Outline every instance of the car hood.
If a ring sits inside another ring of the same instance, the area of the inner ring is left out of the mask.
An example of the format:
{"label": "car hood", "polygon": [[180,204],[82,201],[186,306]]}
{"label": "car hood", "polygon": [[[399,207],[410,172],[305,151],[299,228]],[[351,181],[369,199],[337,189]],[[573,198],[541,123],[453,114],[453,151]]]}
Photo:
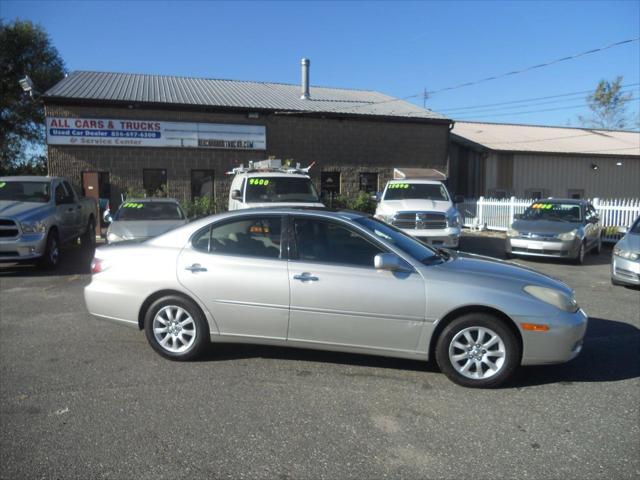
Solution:
{"label": "car hood", "polygon": [[155,237],[172,229],[185,224],[187,220],[146,220],[142,221],[115,221],[109,226],[108,233],[112,233],[127,239]]}
{"label": "car hood", "polygon": [[298,206],[307,207],[314,207],[323,208],[326,206],[319,202],[265,202],[263,203],[254,203],[244,204],[242,208],[258,208],[281,207],[294,207]]}
{"label": "car hood", "polygon": [[616,247],[636,253],[640,253],[640,234],[628,233],[616,244]]}
{"label": "car hood", "polygon": [[511,284],[517,283],[523,286],[528,285],[536,285],[563,291],[567,294],[571,294],[572,289],[563,282],[524,266],[517,265],[489,257],[465,253],[454,254],[451,260],[438,265],[438,268],[453,274],[462,276],[468,281],[470,277],[476,277],[480,283],[484,277],[487,281],[492,281],[507,282]]}
{"label": "car hood", "polygon": [[540,234],[559,234],[572,231],[580,227],[582,223],[574,222],[570,222],[546,220],[517,220],[513,223],[512,228],[518,231],[535,233]]}
{"label": "car hood", "polygon": [[425,199],[405,199],[401,200],[384,200],[380,203],[378,208],[381,213],[393,213],[403,211],[436,211],[446,213],[452,206],[451,202],[447,201],[441,201]]}
{"label": "car hood", "polygon": [[39,213],[43,213],[50,208],[49,203],[29,202],[25,202],[6,200],[2,200],[0,203],[0,216],[5,217],[16,217],[21,219],[25,219],[29,217],[37,216]]}

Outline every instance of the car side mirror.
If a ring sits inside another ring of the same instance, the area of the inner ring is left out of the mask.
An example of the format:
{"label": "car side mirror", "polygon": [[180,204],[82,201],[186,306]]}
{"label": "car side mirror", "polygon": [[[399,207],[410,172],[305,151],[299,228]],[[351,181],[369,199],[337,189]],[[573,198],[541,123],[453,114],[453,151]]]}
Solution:
{"label": "car side mirror", "polygon": [[111,214],[110,210],[105,210],[103,214],[103,219],[105,223],[111,223],[113,222],[113,218]]}
{"label": "car side mirror", "polygon": [[379,253],[374,258],[374,265],[377,270],[386,270],[396,272],[409,272],[413,270],[407,263],[394,253]]}
{"label": "car side mirror", "polygon": [[240,190],[233,190],[231,193],[231,198],[234,200],[242,201],[242,194]]}
{"label": "car side mirror", "polygon": [[464,203],[465,200],[463,196],[461,195],[457,195],[455,196],[454,197],[454,203]]}
{"label": "car side mirror", "polygon": [[620,226],[617,228],[617,232],[620,234],[624,235],[628,233],[628,227],[624,226]]}

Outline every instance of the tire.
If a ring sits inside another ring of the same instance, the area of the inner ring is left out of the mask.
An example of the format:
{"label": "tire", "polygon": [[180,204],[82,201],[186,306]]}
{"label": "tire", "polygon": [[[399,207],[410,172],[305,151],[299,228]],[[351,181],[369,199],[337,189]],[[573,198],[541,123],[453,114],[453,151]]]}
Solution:
{"label": "tire", "polygon": [[[193,360],[200,356],[210,343],[209,331],[207,323],[201,310],[196,304],[187,298],[175,295],[169,295],[156,300],[148,309],[145,315],[144,326],[146,337],[152,348],[162,356],[171,360],[186,361]],[[155,332],[154,329],[172,329],[176,332]]]}
{"label": "tire", "polygon": [[60,255],[60,245],[58,236],[57,232],[54,230],[49,232],[46,242],[45,251],[42,257],[40,258],[39,263],[40,268],[50,270],[54,270],[58,267],[59,263]]}
{"label": "tire", "polygon": [[591,252],[592,254],[597,255],[601,254],[602,250],[602,238],[600,234],[596,243]]}
{"label": "tire", "polygon": [[[446,326],[439,337],[436,344],[436,360],[440,369],[451,381],[465,387],[476,388],[494,388],[500,386],[510,379],[519,366],[521,355],[521,349],[515,333],[501,320],[491,314],[481,313],[471,313],[459,317]],[[483,332],[479,343],[477,333]],[[488,365],[492,364],[495,371]]]}
{"label": "tire", "polygon": [[573,259],[573,263],[577,265],[581,265],[584,263],[584,259],[586,251],[586,246],[584,241],[581,243],[575,258]]}
{"label": "tire", "polygon": [[88,250],[95,249],[95,221],[93,217],[90,217],[87,226],[87,231],[82,235],[81,240],[81,246]]}

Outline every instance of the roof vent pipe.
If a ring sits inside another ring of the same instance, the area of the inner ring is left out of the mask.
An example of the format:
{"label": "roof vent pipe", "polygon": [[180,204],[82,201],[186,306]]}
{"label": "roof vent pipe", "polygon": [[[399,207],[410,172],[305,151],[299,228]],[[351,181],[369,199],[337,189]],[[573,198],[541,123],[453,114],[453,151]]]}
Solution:
{"label": "roof vent pipe", "polygon": [[299,98],[306,100],[310,98],[309,85],[309,74],[310,60],[302,57],[301,62],[301,97]]}

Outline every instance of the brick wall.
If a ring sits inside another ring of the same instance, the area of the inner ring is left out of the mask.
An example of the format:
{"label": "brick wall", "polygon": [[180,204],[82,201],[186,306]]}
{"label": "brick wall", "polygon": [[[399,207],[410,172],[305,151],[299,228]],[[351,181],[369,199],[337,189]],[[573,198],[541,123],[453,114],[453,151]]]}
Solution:
{"label": "brick wall", "polygon": [[121,193],[129,189],[142,190],[142,172],[146,167],[167,169],[169,195],[181,200],[190,198],[190,170],[195,169],[209,169],[215,171],[215,192],[217,205],[226,208],[231,178],[224,173],[239,164],[272,156],[284,159],[292,159],[304,166],[316,161],[310,174],[320,189],[320,171],[341,171],[341,193],[352,194],[358,192],[360,172],[378,172],[379,189],[392,175],[393,167],[414,167],[435,168],[446,171],[447,146],[449,139],[448,125],[352,119],[336,119],[286,115],[262,114],[256,119],[249,119],[246,114],[213,112],[46,105],[46,115],[62,117],[112,118],[171,121],[252,124],[266,125],[267,151],[249,151],[184,148],[70,146],[48,145],[48,165],[50,175],[64,175],[80,186],[82,171],[109,171],[112,191],[112,201],[117,204]]}

